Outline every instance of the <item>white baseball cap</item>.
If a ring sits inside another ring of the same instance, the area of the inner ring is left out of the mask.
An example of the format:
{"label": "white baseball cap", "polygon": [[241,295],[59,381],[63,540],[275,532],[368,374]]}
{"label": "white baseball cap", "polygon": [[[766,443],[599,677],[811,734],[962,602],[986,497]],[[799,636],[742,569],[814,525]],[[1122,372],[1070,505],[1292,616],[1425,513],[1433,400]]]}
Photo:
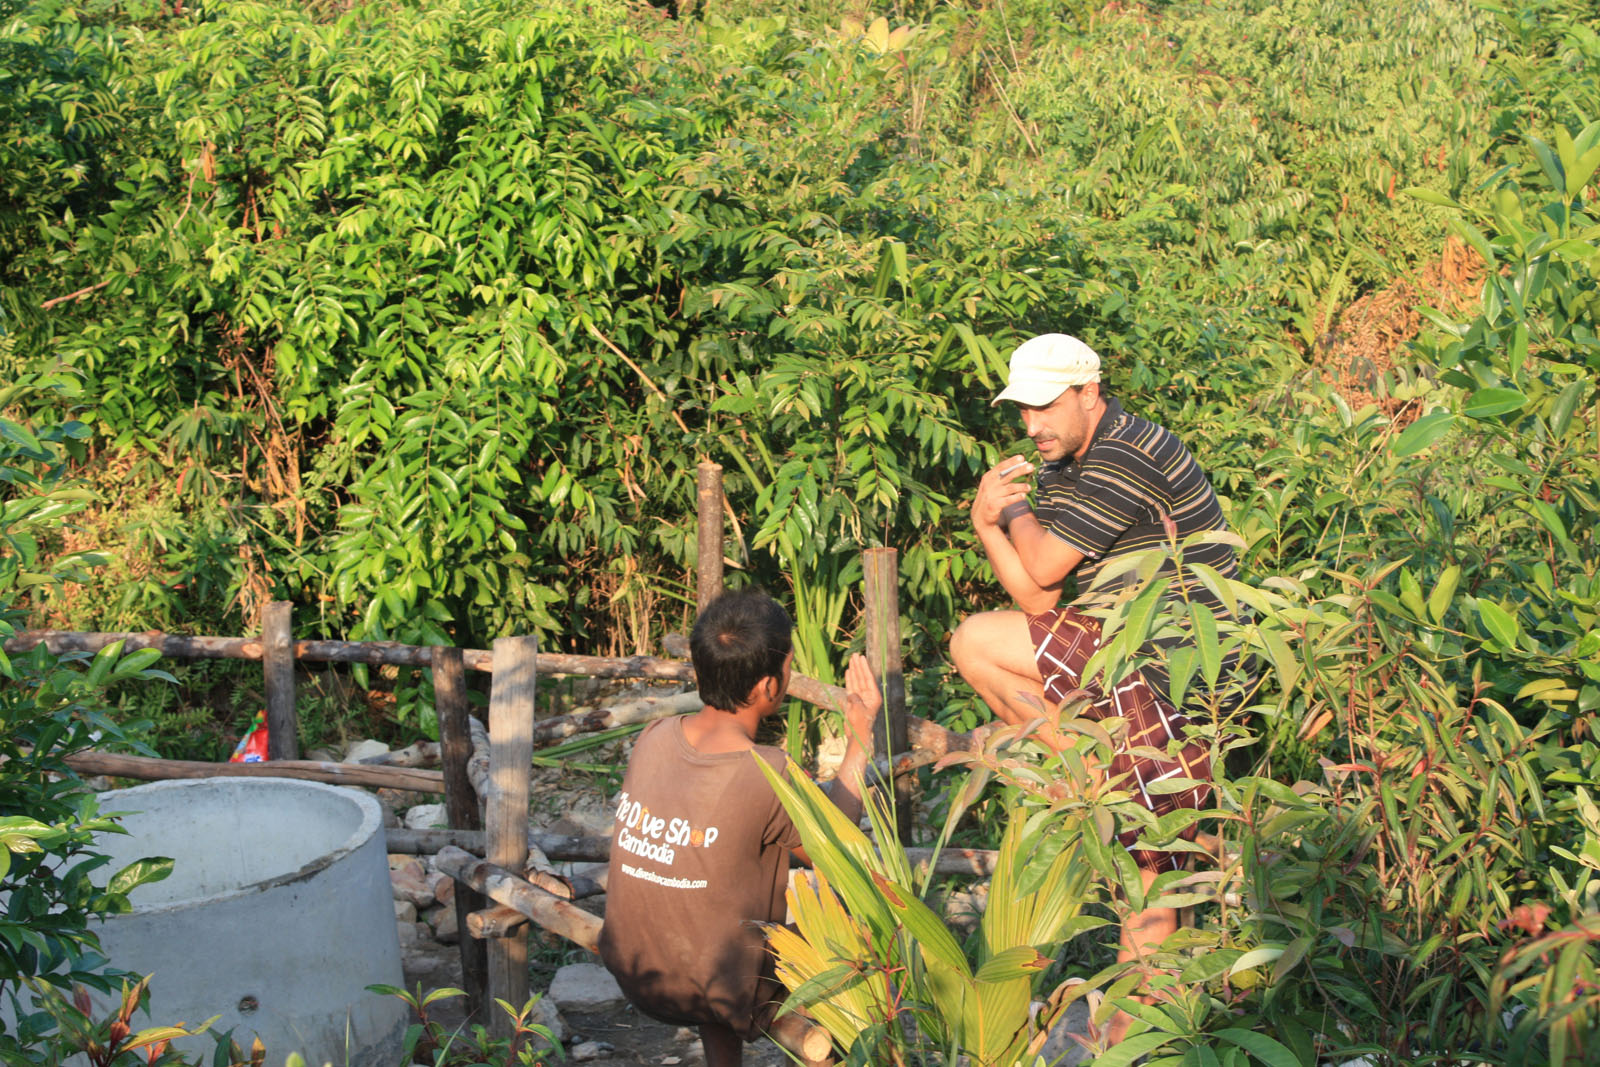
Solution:
{"label": "white baseball cap", "polygon": [[1100,381],[1100,357],[1079,339],[1064,334],[1049,333],[1034,337],[1018,346],[1010,358],[1007,387],[991,402],[991,407],[1007,400],[1031,406],[1049,405],[1069,388]]}

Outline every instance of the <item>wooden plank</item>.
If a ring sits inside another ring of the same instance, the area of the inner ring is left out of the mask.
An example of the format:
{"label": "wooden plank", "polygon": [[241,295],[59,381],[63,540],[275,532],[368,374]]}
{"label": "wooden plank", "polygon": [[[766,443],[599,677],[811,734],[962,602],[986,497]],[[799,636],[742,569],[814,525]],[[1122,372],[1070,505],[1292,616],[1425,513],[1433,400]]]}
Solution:
{"label": "wooden plank", "polygon": [[[520,871],[526,863],[537,671],[537,644],[533,637],[504,637],[494,641],[493,679],[488,724],[490,743],[490,790],[486,805],[487,862],[507,871]],[[488,954],[489,995],[493,1000],[504,1000],[519,1010],[529,997],[528,946],[525,936],[491,941]],[[504,1013],[493,1013],[490,1030],[500,1037],[512,1036],[512,1019]],[[481,885],[472,887],[498,900]]]}
{"label": "wooden plank", "polygon": [[[460,648],[440,647],[433,650],[432,665],[436,712],[439,725],[448,827],[479,832],[483,826],[476,793],[467,774],[467,765],[472,753],[465,671]],[[474,937],[460,937],[458,943],[469,1014],[481,1020],[490,1004],[488,997],[488,954],[484,942]],[[469,916],[487,907],[487,900],[478,891],[462,886],[454,897],[459,930],[465,928]]]}
{"label": "wooden plank", "polygon": [[113,776],[143,780],[189,779],[220,777],[271,777],[318,781],[338,785],[401,789],[419,792],[440,793],[444,791],[444,776],[438,771],[408,768],[373,767],[357,764],[296,760],[265,763],[223,763],[171,760],[85,750],[66,757],[66,762],[80,774]]}
{"label": "wooden plank", "polygon": [[718,464],[703,460],[697,466],[697,552],[696,593],[698,609],[703,611],[724,589],[723,566],[723,468]]}
{"label": "wooden plank", "polygon": [[298,723],[295,699],[295,660],[292,635],[292,603],[285,601],[274,601],[264,607],[262,613],[263,670],[266,702],[266,721],[268,732],[268,760],[298,760]]}
{"label": "wooden plank", "polygon": [[[908,747],[904,678],[899,623],[898,590],[898,551],[893,548],[870,548],[863,553],[864,618],[867,657],[884,693],[884,709],[875,728],[875,751],[879,753],[905,753]],[[913,824],[913,778],[909,775],[898,775],[894,777],[896,828],[900,841],[908,842]]]}

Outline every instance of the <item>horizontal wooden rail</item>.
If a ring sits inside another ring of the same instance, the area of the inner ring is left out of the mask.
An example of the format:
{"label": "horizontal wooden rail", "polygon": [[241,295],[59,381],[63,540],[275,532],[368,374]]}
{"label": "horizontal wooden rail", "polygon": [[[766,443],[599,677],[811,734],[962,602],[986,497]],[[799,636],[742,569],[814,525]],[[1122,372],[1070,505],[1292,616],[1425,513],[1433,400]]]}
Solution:
{"label": "horizontal wooden rail", "polygon": [[[389,852],[398,854],[434,855],[446,847],[454,847],[481,857],[486,847],[486,832],[446,828],[417,830],[402,828],[387,828],[385,834]],[[600,863],[608,861],[609,837],[553,834],[531,830],[527,833],[529,845],[541,851],[552,861]]]}
{"label": "horizontal wooden rail", "polygon": [[428,770],[317,761],[289,760],[254,763],[222,763],[171,760],[87,750],[66,756],[66,763],[81,774],[113,776],[145,780],[191,779],[221,777],[275,777],[317,781],[339,785],[400,789],[421,792],[440,793],[444,791],[443,772]]}
{"label": "horizontal wooden rail", "polygon": [[529,883],[512,872],[479,859],[459,849],[447,847],[436,856],[438,870],[476,890],[495,902],[510,907],[527,916],[540,926],[588,950],[597,952],[602,919]]}
{"label": "horizontal wooden rail", "polygon": [[[485,848],[485,835],[481,832],[454,830],[423,830],[387,829],[386,836],[388,850],[393,853],[431,855],[452,848],[480,856]],[[601,862],[609,858],[610,838],[605,836],[573,836],[529,832],[529,841],[541,849],[554,862]],[[997,854],[991,850],[947,848],[939,851],[934,870],[935,874],[988,877],[993,875]],[[913,866],[934,860],[934,849],[925,847],[909,847],[904,850]]]}
{"label": "horizontal wooden rail", "polygon": [[[21,654],[42,643],[52,652],[97,652],[118,641],[124,642],[124,651],[152,648],[171,658],[196,658],[262,660],[265,651],[261,638],[172,635],[153,631],[84,633],[48,630],[20,631],[3,645],[7,654]],[[575,675],[611,678],[653,678],[694,684],[693,667],[688,661],[645,656],[605,657],[540,652],[535,665],[539,675]],[[356,642],[329,640],[300,640],[293,645],[296,660],[424,667],[433,666],[433,646],[416,646],[390,642]],[[790,681],[791,696],[834,711],[842,707],[843,690],[795,673]],[[492,671],[492,654],[489,650],[462,649],[463,666],[483,672]]]}

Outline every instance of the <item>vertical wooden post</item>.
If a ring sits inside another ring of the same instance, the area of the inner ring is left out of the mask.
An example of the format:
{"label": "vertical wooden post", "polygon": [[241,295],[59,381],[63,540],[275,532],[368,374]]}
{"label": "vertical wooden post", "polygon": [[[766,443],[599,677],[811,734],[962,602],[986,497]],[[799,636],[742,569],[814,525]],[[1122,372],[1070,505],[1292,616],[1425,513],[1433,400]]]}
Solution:
{"label": "vertical wooden post", "polygon": [[708,461],[701,461],[697,469],[697,500],[698,504],[696,593],[698,609],[702,610],[723,591],[723,493],[721,465]]}
{"label": "vertical wooden post", "polygon": [[284,601],[274,601],[265,606],[262,613],[263,664],[267,719],[269,760],[293,760],[299,757],[294,671],[294,650],[292,632],[292,603]]}
{"label": "vertical wooden post", "polygon": [[[471,751],[468,704],[462,650],[456,647],[444,646],[433,649],[432,664],[437,716],[439,724],[448,824],[453,829],[480,831],[483,826],[476,795],[467,772]],[[469,1013],[481,1022],[486,1019],[485,1010],[490,1004],[487,998],[487,947],[484,941],[467,935],[469,915],[488,906],[487,898],[459,882],[455,888],[454,900],[460,934],[458,941]]]}
{"label": "vertical wooden post", "polygon": [[[869,662],[884,691],[884,712],[875,728],[876,754],[891,758],[908,750],[904,679],[899,627],[897,550],[893,548],[871,548],[863,553],[866,648]],[[899,775],[894,778],[897,831],[902,842],[908,842],[913,822],[911,779],[909,775]]]}
{"label": "vertical wooden post", "polygon": [[[494,640],[492,654],[492,682],[489,718],[490,756],[490,793],[486,815],[487,828],[486,860],[520,874],[526,866],[536,687],[536,639],[532,637],[507,637]],[[527,931],[516,936],[491,940],[488,953],[488,977],[490,997],[505,1000],[518,1011],[529,997]],[[489,1022],[492,1035],[508,1038],[513,1033],[512,1020],[502,1012],[495,1012]]]}

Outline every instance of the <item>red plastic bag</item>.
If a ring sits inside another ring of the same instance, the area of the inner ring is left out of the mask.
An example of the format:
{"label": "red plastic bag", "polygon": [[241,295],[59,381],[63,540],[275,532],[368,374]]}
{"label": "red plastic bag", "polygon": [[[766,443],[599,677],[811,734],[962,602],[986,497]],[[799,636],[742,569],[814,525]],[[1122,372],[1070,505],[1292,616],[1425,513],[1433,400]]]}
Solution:
{"label": "red plastic bag", "polygon": [[238,744],[228,761],[234,763],[256,763],[268,761],[268,728],[266,722],[266,713],[264,709],[256,714],[250,728]]}

